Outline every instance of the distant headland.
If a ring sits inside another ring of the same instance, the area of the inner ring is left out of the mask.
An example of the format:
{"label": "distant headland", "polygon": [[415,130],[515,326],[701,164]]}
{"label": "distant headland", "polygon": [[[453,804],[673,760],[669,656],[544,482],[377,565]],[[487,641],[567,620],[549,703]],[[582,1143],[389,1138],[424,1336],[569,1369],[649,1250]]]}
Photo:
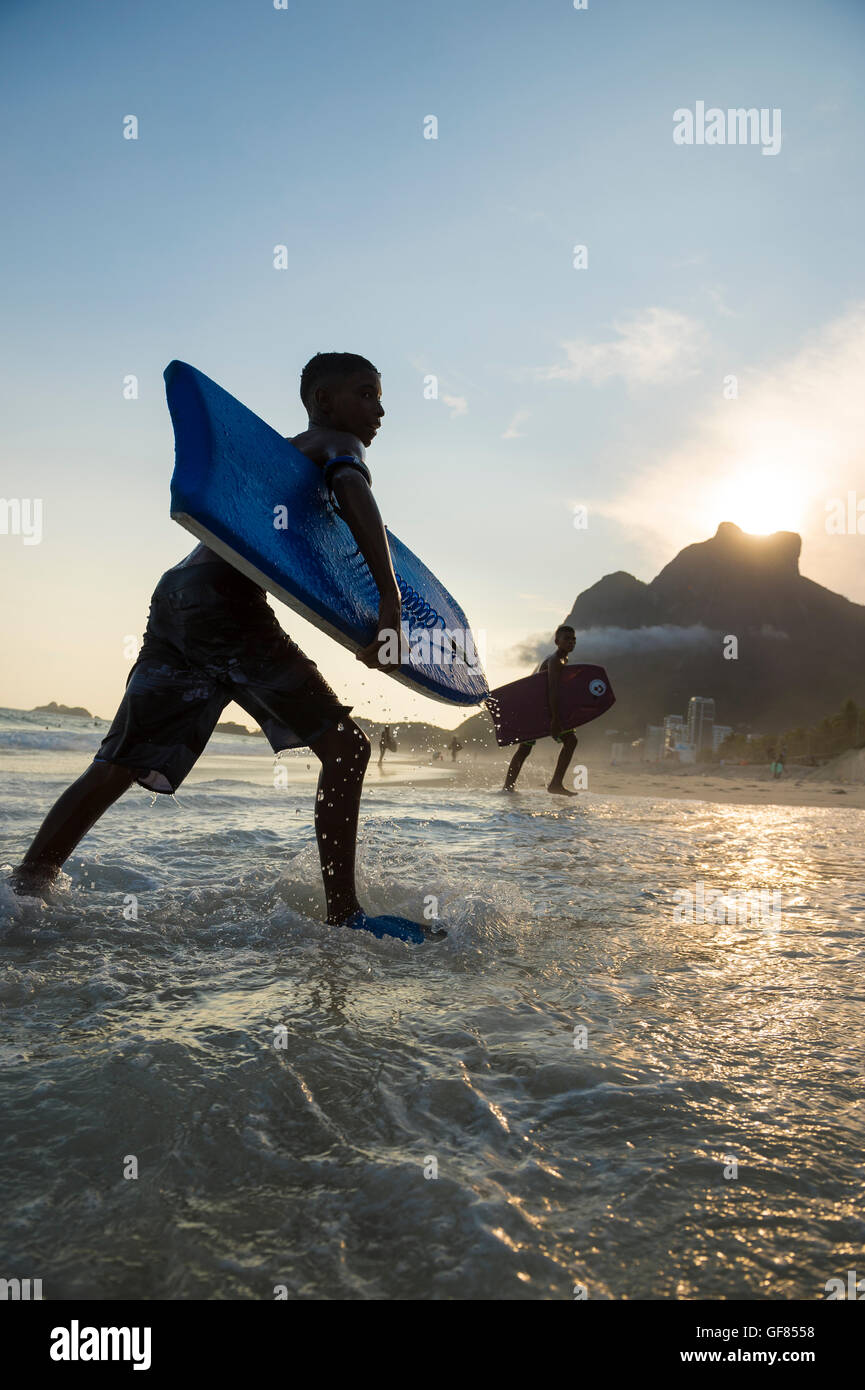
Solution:
{"label": "distant headland", "polygon": [[96,717],[83,707],[70,707],[53,701],[45,705],[35,707],[29,712],[34,713],[44,713],[67,716],[74,716],[92,719]]}
{"label": "distant headland", "polygon": [[[73,716],[101,722],[107,722],[94,715],[84,707],[76,706],[70,706],[54,701],[32,708],[29,713],[47,714],[59,716]],[[263,737],[261,730],[251,730],[238,723],[230,721],[225,721],[216,725],[216,732],[238,735]]]}

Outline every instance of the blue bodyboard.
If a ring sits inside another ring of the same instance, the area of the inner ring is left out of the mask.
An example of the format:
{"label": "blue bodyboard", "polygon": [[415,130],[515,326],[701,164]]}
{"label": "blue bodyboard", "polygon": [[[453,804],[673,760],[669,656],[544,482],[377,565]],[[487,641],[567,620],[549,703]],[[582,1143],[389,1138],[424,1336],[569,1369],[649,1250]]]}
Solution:
{"label": "blue bodyboard", "polygon": [[[175,360],[165,369],[167,400],[174,428],[176,452],[171,488],[171,517],[241,572],[346,647],[354,650],[373,642],[377,629],[379,595],[374,580],[349,528],[332,507],[321,469],[255,414],[202,373],[187,364]],[[386,672],[410,687],[439,700],[465,705],[479,704],[490,692],[464,612],[429,570],[402,542],[388,532],[392,559],[403,600],[405,657],[398,671]]]}

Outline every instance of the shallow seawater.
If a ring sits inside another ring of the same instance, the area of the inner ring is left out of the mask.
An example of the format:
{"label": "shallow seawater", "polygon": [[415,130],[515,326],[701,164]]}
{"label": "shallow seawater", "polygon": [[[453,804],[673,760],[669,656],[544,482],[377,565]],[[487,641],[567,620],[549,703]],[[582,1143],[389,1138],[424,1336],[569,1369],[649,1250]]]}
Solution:
{"label": "shallow seawater", "polygon": [[[326,928],[312,828],[313,770],[295,757],[286,788],[273,788],[270,759],[231,752],[234,739],[207,755],[175,802],[130,790],[83,844],[53,905],[21,902],[0,886],[0,989],[4,1131],[0,1260],[5,1276],[42,1278],[45,1298],[272,1299],[279,1284],[297,1299],[571,1299],[578,1283],[594,1298],[823,1298],[826,1281],[862,1263],[865,1111],[862,1071],[864,886],[860,867],[865,812],[585,796],[564,805],[537,791],[510,800],[489,792],[371,777],[362,815],[360,890],[368,908],[420,917],[434,908],[451,933],[445,943],[416,948]],[[0,752],[6,790],[2,861],[16,863],[49,803],[84,764],[77,743],[41,748],[16,741]],[[780,894],[780,918],[678,923],[676,894],[700,884],[726,892],[761,887]]]}

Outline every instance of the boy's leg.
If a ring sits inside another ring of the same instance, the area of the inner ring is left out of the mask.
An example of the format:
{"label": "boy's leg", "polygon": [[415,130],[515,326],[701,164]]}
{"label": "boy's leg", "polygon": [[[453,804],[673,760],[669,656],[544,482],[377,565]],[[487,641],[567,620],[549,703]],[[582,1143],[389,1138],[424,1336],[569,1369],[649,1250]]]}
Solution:
{"label": "boy's leg", "polygon": [[363,779],[372,752],[369,739],[350,717],[351,706],[343,705],[311,660],[283,633],[265,602],[255,627],[255,642],[250,646],[251,620],[247,617],[243,645],[233,666],[226,674],[234,700],[258,723],[277,755],[292,748],[309,747],[321,762],[314,815],[329,924],[370,931],[378,937],[390,936],[417,944],[447,935],[397,916],[368,917],[358,903],[355,882],[355,858],[359,808]]}
{"label": "boy's leg", "polygon": [[578,740],[573,731],[567,731],[561,735],[562,748],[558,758],[552,779],[547,789],[554,794],[575,795],[577,794],[564,787],[563,778],[565,773],[576,749]]}
{"label": "boy's leg", "polygon": [[534,742],[526,742],[519,746],[510,763],[507,771],[503,791],[512,791],[518,776],[525,761],[531,753],[534,746]]}
{"label": "boy's leg", "polygon": [[322,763],[315,806],[315,826],[327,905],[327,921],[335,926],[359,909],[355,883],[355,858],[359,809],[363,779],[371,752],[370,742],[361,729],[347,716],[308,745]]}
{"label": "boy's leg", "polygon": [[[11,881],[17,892],[39,891],[50,884],[67,858],[108,807],[135,781],[154,792],[171,793],[179,786],[203,750],[231,692],[202,670],[189,665],[182,651],[183,641],[172,646],[172,615],[163,593],[166,587],[188,589],[186,613],[200,596],[203,600],[201,576],[193,570],[213,570],[213,566],[192,567],[185,575],[172,571],[163,576],[153,594],[144,642],[128,678],[123,700],[90,768],[56,801]],[[219,631],[219,622],[205,611],[202,620],[208,631]]]}
{"label": "boy's leg", "polygon": [[25,894],[36,893],[49,886],[79,842],[106,810],[135,781],[135,774],[126,768],[111,764],[94,762],[81,777],[66,790],[50,810],[20,865],[14,870],[11,882],[15,891]]}

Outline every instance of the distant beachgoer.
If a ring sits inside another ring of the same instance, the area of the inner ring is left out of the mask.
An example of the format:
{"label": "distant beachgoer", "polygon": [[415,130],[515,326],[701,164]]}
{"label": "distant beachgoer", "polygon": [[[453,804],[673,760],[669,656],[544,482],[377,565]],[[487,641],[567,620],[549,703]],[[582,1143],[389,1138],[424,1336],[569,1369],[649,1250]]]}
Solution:
{"label": "distant beachgoer", "polygon": [[463,745],[454,737],[449,745],[451,753],[452,759],[455,763],[457,753],[462,749]]}
{"label": "distant beachgoer", "polygon": [[[553,794],[572,796],[578,794],[564,787],[563,778],[579,742],[573,730],[562,730],[559,716],[558,695],[561,672],[576,644],[575,630],[570,625],[561,625],[555,632],[556,651],[539,664],[534,674],[546,671],[548,678],[548,697],[551,716],[550,732],[553,739],[562,745],[553,776],[546,789]],[[520,744],[510,763],[502,791],[513,792],[520,771],[535,745],[535,739]]]}
{"label": "distant beachgoer", "polygon": [[380,752],[378,762],[381,766],[386,751],[396,752],[397,748],[397,744],[389,725],[385,725],[381,733],[379,742]]}

